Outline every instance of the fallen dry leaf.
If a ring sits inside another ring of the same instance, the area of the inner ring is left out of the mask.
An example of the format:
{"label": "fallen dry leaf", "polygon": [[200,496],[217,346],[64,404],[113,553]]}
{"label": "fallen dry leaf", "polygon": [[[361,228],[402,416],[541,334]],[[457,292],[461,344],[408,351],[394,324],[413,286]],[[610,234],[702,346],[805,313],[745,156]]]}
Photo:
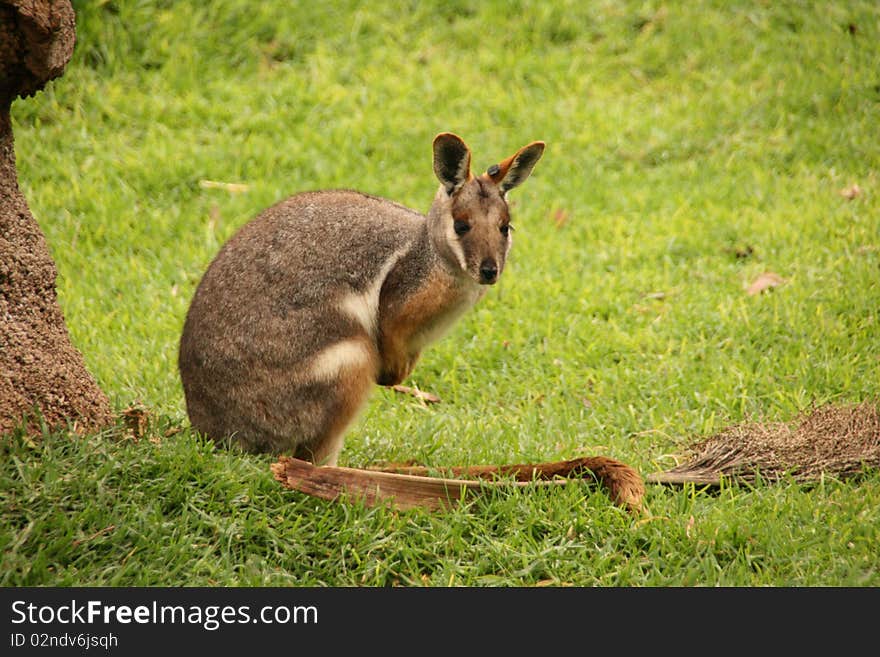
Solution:
{"label": "fallen dry leaf", "polygon": [[553,214],[553,220],[557,228],[560,228],[566,224],[569,218],[569,212],[563,209],[557,209]]}
{"label": "fallen dry leaf", "polygon": [[785,284],[786,281],[776,273],[768,271],[761,274],[753,281],[746,291],[748,295],[753,296],[761,293],[765,291]]}
{"label": "fallen dry leaf", "polygon": [[145,408],[133,405],[121,412],[121,417],[125,427],[127,436],[136,442],[146,434],[149,424],[149,413]]}
{"label": "fallen dry leaf", "polygon": [[235,183],[207,180],[199,180],[199,186],[204,189],[221,189],[231,193],[243,193],[249,191],[249,185],[241,183]]}
{"label": "fallen dry leaf", "polygon": [[858,184],[854,184],[849,187],[844,188],[839,191],[840,195],[849,200],[852,200],[861,195],[862,191]]}
{"label": "fallen dry leaf", "polygon": [[554,579],[542,579],[535,583],[535,586],[539,588],[548,587],[569,587],[573,586],[571,582],[565,581],[561,581]]}
{"label": "fallen dry leaf", "polygon": [[754,247],[747,244],[744,247],[743,245],[723,249],[724,251],[733,254],[736,259],[741,260],[751,258],[755,252]]}
{"label": "fallen dry leaf", "polygon": [[424,391],[414,388],[402,385],[395,385],[391,388],[396,392],[413,396],[422,401],[428,403],[438,403],[441,401],[440,397],[432,393]]}
{"label": "fallen dry leaf", "polygon": [[215,231],[219,223],[221,218],[221,214],[219,206],[213,203],[209,210],[209,217],[207,225],[210,231]]}
{"label": "fallen dry leaf", "polygon": [[104,534],[114,531],[116,527],[115,525],[111,524],[96,532],[90,536],[86,538],[77,539],[72,542],[72,546],[76,547],[82,544],[93,540],[99,537]]}

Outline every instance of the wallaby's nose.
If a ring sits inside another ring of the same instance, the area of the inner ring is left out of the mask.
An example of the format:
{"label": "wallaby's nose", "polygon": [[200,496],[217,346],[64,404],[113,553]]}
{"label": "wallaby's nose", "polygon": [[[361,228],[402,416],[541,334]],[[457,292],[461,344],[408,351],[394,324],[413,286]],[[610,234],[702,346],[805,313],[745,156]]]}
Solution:
{"label": "wallaby's nose", "polygon": [[492,284],[497,280],[498,274],[498,268],[496,262],[490,259],[485,259],[480,266],[480,271],[481,283],[486,284]]}

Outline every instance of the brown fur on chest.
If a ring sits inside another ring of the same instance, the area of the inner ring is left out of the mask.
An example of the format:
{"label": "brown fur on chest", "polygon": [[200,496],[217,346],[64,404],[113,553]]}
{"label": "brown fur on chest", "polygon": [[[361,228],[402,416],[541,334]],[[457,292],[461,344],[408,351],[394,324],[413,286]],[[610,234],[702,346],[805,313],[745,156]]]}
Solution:
{"label": "brown fur on chest", "polygon": [[418,352],[427,345],[441,337],[463,313],[473,306],[485,294],[485,288],[451,276],[443,270],[435,269],[418,288],[402,300],[388,300],[380,305],[379,326],[381,336],[395,342],[411,354]]}

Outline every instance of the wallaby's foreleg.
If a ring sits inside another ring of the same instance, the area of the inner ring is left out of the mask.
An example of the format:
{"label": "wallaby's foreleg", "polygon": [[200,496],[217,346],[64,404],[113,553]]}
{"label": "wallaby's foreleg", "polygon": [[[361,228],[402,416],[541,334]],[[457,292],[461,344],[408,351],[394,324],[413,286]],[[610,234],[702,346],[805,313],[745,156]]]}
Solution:
{"label": "wallaby's foreleg", "polygon": [[377,380],[380,385],[391,386],[399,384],[410,375],[421,354],[421,348],[428,344],[451,323],[465,306],[461,301],[460,288],[456,287],[448,275],[434,272],[424,282],[422,288],[402,299],[389,302],[380,321],[377,345],[380,359]]}
{"label": "wallaby's foreleg", "polygon": [[380,346],[380,369],[376,380],[379,385],[386,386],[392,386],[402,383],[411,373],[420,355],[419,351],[412,355],[398,340],[388,339],[382,339]]}

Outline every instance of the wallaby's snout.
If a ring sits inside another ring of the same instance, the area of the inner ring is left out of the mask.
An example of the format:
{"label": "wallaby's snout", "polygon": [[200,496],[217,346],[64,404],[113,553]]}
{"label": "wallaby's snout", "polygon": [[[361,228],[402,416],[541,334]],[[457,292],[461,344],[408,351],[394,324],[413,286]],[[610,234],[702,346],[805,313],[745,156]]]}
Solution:
{"label": "wallaby's snout", "polygon": [[480,283],[489,285],[493,284],[498,280],[499,271],[497,263],[492,259],[488,259],[483,260],[480,266],[479,273],[480,271]]}

